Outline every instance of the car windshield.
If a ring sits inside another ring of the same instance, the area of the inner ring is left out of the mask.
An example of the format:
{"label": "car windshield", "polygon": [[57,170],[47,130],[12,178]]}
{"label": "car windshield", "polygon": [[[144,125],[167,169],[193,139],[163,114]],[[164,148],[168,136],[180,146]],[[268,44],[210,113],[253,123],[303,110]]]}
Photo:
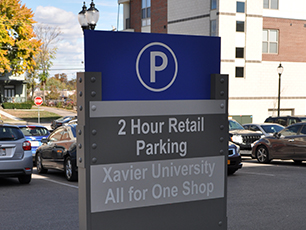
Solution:
{"label": "car windshield", "polygon": [[10,127],[0,126],[0,141],[3,140],[16,140],[20,139],[24,137],[21,131],[20,130],[20,129],[14,127]]}
{"label": "car windshield", "polygon": [[261,125],[262,129],[267,133],[273,133],[281,131],[283,128],[282,126],[274,125]]}
{"label": "car windshield", "polygon": [[30,126],[26,127],[22,127],[20,128],[24,135],[27,136],[47,136],[49,133],[47,129],[48,128],[39,127]]}
{"label": "car windshield", "polygon": [[67,116],[57,119],[57,121],[63,121],[69,118],[70,118],[70,116]]}
{"label": "car windshield", "polygon": [[293,136],[298,134],[298,132],[302,125],[298,123],[299,124],[293,125],[284,129],[280,132],[281,136],[285,137],[288,136]]}
{"label": "car windshield", "polygon": [[244,130],[244,128],[237,122],[233,120],[229,120],[229,130]]}
{"label": "car windshield", "polygon": [[299,117],[303,123],[304,122],[306,121],[306,117]]}
{"label": "car windshield", "polygon": [[76,124],[72,124],[71,126],[71,130],[75,138],[76,136]]}

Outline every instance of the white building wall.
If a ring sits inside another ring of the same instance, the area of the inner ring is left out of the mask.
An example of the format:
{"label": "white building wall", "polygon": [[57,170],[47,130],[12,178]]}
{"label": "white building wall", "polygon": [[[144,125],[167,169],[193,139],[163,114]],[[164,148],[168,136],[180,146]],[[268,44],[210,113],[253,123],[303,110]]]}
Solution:
{"label": "white building wall", "polygon": [[[181,34],[200,35],[204,35],[209,36],[210,32],[210,21],[209,16],[203,16],[210,14],[210,0],[188,0],[190,1],[182,0],[168,0],[168,34]],[[200,18],[194,18],[198,16]]]}
{"label": "white building wall", "polygon": [[298,19],[305,20],[306,14],[305,15],[306,9],[306,1],[304,0],[279,0],[279,10],[273,10],[263,9],[263,16],[266,17],[286,18],[289,19]]}
{"label": "white building wall", "polygon": [[[210,33],[210,20],[217,20],[217,29],[218,33],[221,38],[221,74],[229,74],[229,115],[253,115],[253,122],[263,122],[269,115],[277,115],[278,87],[278,77],[277,68],[279,62],[275,62],[262,61],[262,35],[263,17],[274,17],[306,20],[306,0],[296,0],[292,1],[284,0],[279,0],[279,10],[269,10],[263,9],[263,0],[238,0],[245,2],[245,13],[236,13],[236,0],[219,0],[217,10],[210,10],[210,0],[168,0],[168,33],[181,34],[204,35],[208,36]],[[281,114],[288,115],[292,112],[296,115],[306,115],[306,74],[306,63],[281,62],[284,68],[281,80],[281,109],[287,109],[287,111],[281,111]],[[245,78],[235,78],[235,66],[245,66]],[[239,59],[235,58],[235,47],[245,47],[245,54],[244,59]],[[236,20],[245,21],[245,33],[236,32]],[[206,14],[210,16],[189,20],[187,20],[193,17]]]}
{"label": "white building wall", "polygon": [[218,26],[219,35],[221,38],[221,58],[222,62],[221,65],[221,73],[227,74],[228,70],[223,68],[223,62],[226,62],[231,61],[234,66],[235,54],[236,34],[236,21],[235,16],[231,15],[220,15],[218,21],[217,20]]}
{"label": "white building wall", "polygon": [[249,16],[246,18],[245,27],[245,47],[245,60],[248,61],[255,61],[260,62],[262,59],[262,25],[263,21],[262,17],[253,17]]}
{"label": "white building wall", "polygon": [[189,1],[183,0],[168,0],[168,21],[172,21],[184,19],[202,15],[209,14],[210,10],[210,0],[187,0]]}
{"label": "white building wall", "polygon": [[[263,16],[305,19],[306,15],[299,12],[305,12],[306,1],[298,1],[293,4],[288,1],[280,0],[280,10],[264,10],[262,0],[245,0],[246,7],[245,18],[245,33],[235,32],[236,20],[244,21],[243,14],[236,13],[236,1],[232,1],[220,0],[219,29],[219,34],[221,37],[221,74],[229,74],[229,115],[253,115],[253,122],[263,122],[269,115],[277,115],[278,89],[278,78],[277,67],[280,62],[262,62],[262,30]],[[297,63],[283,62],[284,70],[281,80],[281,109],[286,109],[289,111],[281,111],[281,114],[288,115],[292,112],[297,115],[306,115],[306,91],[304,90],[306,86],[305,75],[302,71],[306,68],[306,63]],[[245,56],[244,60],[233,57],[235,47],[242,47],[245,46]],[[245,66],[245,78],[235,78],[235,66]],[[301,3],[302,11],[299,9],[295,16],[296,8]],[[230,61],[235,59],[235,62]]]}
{"label": "white building wall", "polygon": [[[235,87],[230,88],[229,113],[231,115],[253,115],[253,122],[263,122],[267,117],[272,115],[277,116],[278,98],[278,81],[279,77],[277,71],[278,62],[263,62],[259,64],[249,64],[247,68],[247,76],[248,80],[244,82],[244,79],[234,79],[231,83]],[[306,115],[306,80],[306,73],[303,71],[306,67],[306,63],[281,62],[284,67],[284,71],[281,77],[281,98],[280,105],[281,109],[281,115]],[[268,110],[275,109],[274,113]],[[240,82],[237,80],[243,80]],[[288,111],[283,111],[285,109]]]}
{"label": "white building wall", "polygon": [[171,24],[168,25],[168,33],[171,34],[178,34],[199,35],[208,36],[209,34],[209,19],[207,18],[203,19],[198,19],[190,21],[184,21],[179,23]]}

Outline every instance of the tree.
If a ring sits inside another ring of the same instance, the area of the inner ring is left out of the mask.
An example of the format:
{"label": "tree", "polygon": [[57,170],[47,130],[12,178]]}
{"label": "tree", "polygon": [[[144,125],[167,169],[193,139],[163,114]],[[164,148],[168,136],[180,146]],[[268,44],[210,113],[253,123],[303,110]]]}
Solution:
{"label": "tree", "polygon": [[55,74],[54,77],[58,80],[62,82],[67,84],[68,83],[68,79],[67,74],[63,73],[61,74]]}
{"label": "tree", "polygon": [[60,96],[60,92],[59,94],[57,87],[54,85],[53,84],[50,88],[50,92],[47,96],[47,99],[50,100],[58,100]]}
{"label": "tree", "polygon": [[54,44],[55,44],[59,41],[60,41],[59,35],[61,34],[61,31],[59,27],[53,27],[46,25],[41,24],[37,24],[34,29],[37,36],[43,43],[40,47],[40,51],[35,58],[36,63],[37,63],[39,70],[39,74],[38,74],[40,81],[43,86],[43,98],[45,101],[45,88],[46,82],[49,76],[49,70],[53,63],[52,64],[52,59],[55,59],[57,48]]}
{"label": "tree", "polygon": [[37,85],[36,83],[37,75],[37,71],[34,70],[33,72],[29,73],[26,75],[27,87],[27,93],[32,95],[31,98],[33,101],[34,99],[34,94],[35,86]]}
{"label": "tree", "polygon": [[36,37],[33,31],[33,27],[32,25],[36,22],[32,19],[34,15],[31,10],[24,5],[21,5],[21,0],[1,0],[0,3],[0,73],[12,72],[12,74],[21,74],[27,71],[32,72],[35,65],[34,56],[39,52],[39,48],[41,44],[40,40],[36,38]]}

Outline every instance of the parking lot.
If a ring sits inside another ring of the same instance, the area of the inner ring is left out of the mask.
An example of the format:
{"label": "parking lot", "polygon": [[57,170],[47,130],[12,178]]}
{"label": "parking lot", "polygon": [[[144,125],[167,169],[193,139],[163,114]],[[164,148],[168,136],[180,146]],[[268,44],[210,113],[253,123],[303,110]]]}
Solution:
{"label": "parking lot", "polygon": [[[306,187],[305,177],[306,163],[300,165],[296,165],[291,161],[272,161],[271,164],[260,164],[248,157],[243,157],[243,168],[239,170],[232,176],[228,176],[228,205],[227,210],[229,230],[244,229],[250,230],[255,229],[304,229],[306,225],[304,220],[306,209],[305,193]],[[5,230],[10,229],[50,229],[55,230],[60,229],[73,230],[78,229],[78,182],[67,182],[64,176],[61,172],[51,170],[46,174],[42,176],[37,174],[35,169],[30,185],[20,185],[17,179],[0,179],[0,217],[1,229]]]}

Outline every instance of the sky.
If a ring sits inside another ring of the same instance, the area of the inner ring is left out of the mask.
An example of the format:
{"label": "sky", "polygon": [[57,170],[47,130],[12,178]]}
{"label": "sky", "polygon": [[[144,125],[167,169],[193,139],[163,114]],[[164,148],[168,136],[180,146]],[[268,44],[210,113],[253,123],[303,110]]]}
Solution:
{"label": "sky", "polygon": [[[32,10],[34,14],[34,20],[38,23],[54,27],[59,27],[62,33],[60,36],[61,41],[54,45],[57,47],[57,52],[56,57],[53,61],[53,65],[50,69],[50,78],[56,74],[66,73],[69,80],[76,78],[76,72],[84,72],[84,52],[83,33],[77,17],[78,13],[82,10],[83,2],[82,0],[21,0],[21,4]],[[118,0],[94,0],[95,6],[99,11],[99,20],[95,29],[96,30],[110,30],[114,27],[120,30],[122,29],[122,5],[118,6]],[[88,9],[90,6],[91,0],[86,0],[85,3]]]}

